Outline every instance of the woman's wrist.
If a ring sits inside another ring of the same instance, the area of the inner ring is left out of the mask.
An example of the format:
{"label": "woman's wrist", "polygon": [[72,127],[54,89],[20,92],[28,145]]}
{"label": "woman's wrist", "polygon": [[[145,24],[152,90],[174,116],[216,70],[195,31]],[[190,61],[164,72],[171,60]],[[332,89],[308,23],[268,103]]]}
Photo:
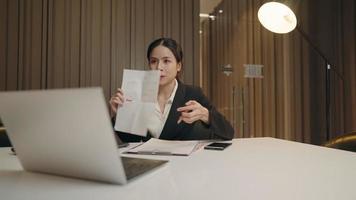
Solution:
{"label": "woman's wrist", "polygon": [[203,116],[201,120],[206,124],[210,124],[209,117],[209,110],[204,107],[204,112]]}

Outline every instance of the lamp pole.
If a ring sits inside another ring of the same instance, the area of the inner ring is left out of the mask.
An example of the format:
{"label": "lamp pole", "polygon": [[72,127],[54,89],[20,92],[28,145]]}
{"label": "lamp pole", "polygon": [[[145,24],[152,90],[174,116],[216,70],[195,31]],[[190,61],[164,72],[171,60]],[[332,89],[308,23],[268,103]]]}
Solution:
{"label": "lamp pole", "polygon": [[331,106],[330,102],[331,97],[330,92],[331,81],[330,72],[332,69],[342,80],[342,76],[335,70],[333,70],[329,61],[325,55],[323,53],[316,45],[300,27],[301,26],[297,25],[296,29],[309,44],[312,48],[314,50],[321,56],[325,64],[325,71],[326,69],[325,76],[325,96],[326,100],[325,100],[326,120],[326,140],[329,140],[331,135],[330,134],[331,114]]}

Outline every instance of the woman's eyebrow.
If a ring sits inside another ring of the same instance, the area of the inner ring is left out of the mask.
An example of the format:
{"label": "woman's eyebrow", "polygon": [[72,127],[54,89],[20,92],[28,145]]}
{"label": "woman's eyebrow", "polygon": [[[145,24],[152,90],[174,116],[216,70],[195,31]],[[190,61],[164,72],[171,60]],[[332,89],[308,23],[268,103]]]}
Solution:
{"label": "woman's eyebrow", "polygon": [[162,57],[162,59],[173,58],[170,56],[164,56],[166,57]]}
{"label": "woman's eyebrow", "polygon": [[150,59],[167,59],[167,58],[171,59],[174,58],[170,56],[166,56],[159,58],[151,56]]}

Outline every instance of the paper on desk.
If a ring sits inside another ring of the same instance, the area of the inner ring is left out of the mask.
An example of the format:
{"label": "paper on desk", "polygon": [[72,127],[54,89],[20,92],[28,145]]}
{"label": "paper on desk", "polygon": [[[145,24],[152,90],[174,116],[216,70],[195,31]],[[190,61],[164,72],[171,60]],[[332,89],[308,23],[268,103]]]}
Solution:
{"label": "paper on desk", "polygon": [[187,156],[191,154],[196,148],[196,147],[199,143],[199,141],[180,141],[164,140],[153,138],[151,138],[151,139],[141,145],[131,149],[125,152],[126,153],[144,154],[157,155],[176,155]]}
{"label": "paper on desk", "polygon": [[126,99],[122,107],[118,108],[114,129],[118,131],[129,133],[142,136],[146,136],[147,132],[147,119],[149,118],[149,114],[154,112],[155,104],[157,101],[158,90],[160,73],[158,70],[145,71],[135,70],[129,70],[125,69],[123,73],[122,88],[123,92]]}

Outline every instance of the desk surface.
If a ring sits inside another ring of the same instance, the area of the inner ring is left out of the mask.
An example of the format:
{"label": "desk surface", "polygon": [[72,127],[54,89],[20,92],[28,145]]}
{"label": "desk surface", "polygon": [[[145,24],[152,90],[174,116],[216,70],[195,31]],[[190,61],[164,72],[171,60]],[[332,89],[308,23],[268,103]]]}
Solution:
{"label": "desk surface", "polygon": [[[0,197],[5,200],[20,199],[53,199],[135,199],[139,200],[146,199],[182,199],[186,200],[209,199],[240,199],[247,200],[251,199],[289,200],[293,199],[304,200],[333,200],[337,199],[348,200],[356,200],[356,193],[354,184],[356,179],[356,153],[349,152],[293,142],[270,138],[256,138],[252,139],[235,139],[232,146],[223,151],[199,150],[188,157],[171,156],[173,157],[159,156],[158,158],[171,160],[168,164],[133,180],[126,185],[115,185],[34,173],[24,172],[15,156],[11,155],[9,148],[0,148]],[[135,156],[139,157],[158,157],[150,156]]]}

